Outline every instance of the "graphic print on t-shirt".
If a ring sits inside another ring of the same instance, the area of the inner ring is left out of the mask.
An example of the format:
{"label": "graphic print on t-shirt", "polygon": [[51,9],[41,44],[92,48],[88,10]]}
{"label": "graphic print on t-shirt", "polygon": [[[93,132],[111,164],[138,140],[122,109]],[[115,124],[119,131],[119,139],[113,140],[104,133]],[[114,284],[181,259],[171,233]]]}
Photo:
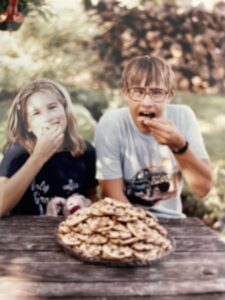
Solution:
{"label": "graphic print on t-shirt", "polygon": [[38,183],[34,181],[31,186],[31,190],[33,193],[34,201],[37,206],[38,206],[39,214],[42,215],[45,213],[45,209],[47,204],[50,200],[50,197],[45,195],[48,194],[50,186],[44,181],[42,181],[39,185]]}
{"label": "graphic print on t-shirt", "polygon": [[168,162],[165,160],[161,162],[160,166],[149,166],[144,168],[139,171],[129,180],[125,180],[125,192],[130,201],[134,203],[139,204],[146,206],[153,206],[157,202],[161,200],[168,200],[176,197],[177,191],[181,178],[181,174],[177,167],[168,166]]}
{"label": "graphic print on t-shirt", "polygon": [[[51,189],[50,184],[46,183],[44,180],[40,182],[42,183],[38,183],[35,181],[33,182],[31,186],[31,189],[33,193],[34,201],[38,208],[39,214],[41,215],[45,214],[47,204],[49,203],[52,198],[54,198],[55,197],[51,196]],[[73,179],[69,178],[67,183],[66,184],[62,186],[62,190],[69,194],[68,195],[68,196],[72,194],[73,192],[75,193],[79,187],[79,183],[75,182],[74,181]],[[56,196],[60,196],[62,195],[58,195]]]}

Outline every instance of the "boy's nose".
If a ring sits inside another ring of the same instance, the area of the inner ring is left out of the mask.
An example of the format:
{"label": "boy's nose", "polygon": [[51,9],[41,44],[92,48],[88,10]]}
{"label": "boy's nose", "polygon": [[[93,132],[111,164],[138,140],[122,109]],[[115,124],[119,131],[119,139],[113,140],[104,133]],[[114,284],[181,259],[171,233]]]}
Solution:
{"label": "boy's nose", "polygon": [[151,98],[149,94],[146,94],[143,100],[142,99],[142,104],[145,105],[150,105],[154,104],[154,102]]}

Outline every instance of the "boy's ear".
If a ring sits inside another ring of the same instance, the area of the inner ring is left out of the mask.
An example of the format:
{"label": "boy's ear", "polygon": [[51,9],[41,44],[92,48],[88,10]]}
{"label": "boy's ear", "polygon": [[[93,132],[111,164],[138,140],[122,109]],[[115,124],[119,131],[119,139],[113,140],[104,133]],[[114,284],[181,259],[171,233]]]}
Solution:
{"label": "boy's ear", "polygon": [[174,91],[169,91],[167,99],[167,103],[171,103],[174,95]]}

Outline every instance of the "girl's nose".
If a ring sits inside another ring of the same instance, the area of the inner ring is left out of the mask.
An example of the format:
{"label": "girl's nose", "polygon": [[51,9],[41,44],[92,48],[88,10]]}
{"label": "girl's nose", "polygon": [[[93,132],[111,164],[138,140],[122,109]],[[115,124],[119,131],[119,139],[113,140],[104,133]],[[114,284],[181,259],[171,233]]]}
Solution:
{"label": "girl's nose", "polygon": [[50,123],[52,119],[52,117],[50,113],[46,111],[47,112],[43,112],[42,116],[43,120],[43,122],[48,123]]}

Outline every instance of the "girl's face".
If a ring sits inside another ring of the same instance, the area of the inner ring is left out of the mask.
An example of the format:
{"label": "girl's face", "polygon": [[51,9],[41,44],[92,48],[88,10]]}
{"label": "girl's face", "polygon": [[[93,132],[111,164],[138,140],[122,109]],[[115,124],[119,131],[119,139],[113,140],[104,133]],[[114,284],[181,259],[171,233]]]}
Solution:
{"label": "girl's face", "polygon": [[26,108],[27,117],[28,131],[33,133],[37,138],[41,136],[43,132],[52,126],[60,126],[63,132],[65,132],[67,125],[67,120],[64,107],[63,106],[56,97],[55,95],[49,92],[43,92],[38,92],[29,97]]}

